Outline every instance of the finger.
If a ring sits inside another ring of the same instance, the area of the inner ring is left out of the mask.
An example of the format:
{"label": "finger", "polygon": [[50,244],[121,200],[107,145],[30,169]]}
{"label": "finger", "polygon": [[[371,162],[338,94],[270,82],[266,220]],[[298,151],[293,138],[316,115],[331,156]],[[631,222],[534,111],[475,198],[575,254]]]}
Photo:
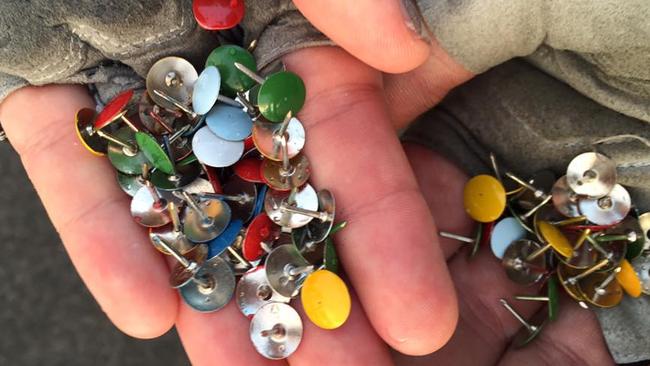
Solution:
{"label": "finger", "polygon": [[457,318],[455,294],[445,267],[443,256],[434,240],[432,220],[393,128],[387,116],[382,93],[380,74],[338,48],[322,47],[298,51],[285,58],[286,66],[303,77],[308,91],[307,102],[300,116],[306,128],[309,141],[305,150],[313,165],[313,182],[319,187],[331,189],[335,193],[340,210],[339,218],[348,221],[348,227],[339,234],[337,245],[347,272],[363,305],[365,311],[378,334],[391,346],[405,353],[420,354],[432,352],[443,345],[453,331]]}
{"label": "finger", "polygon": [[300,303],[296,301],[296,308],[300,312],[304,327],[304,337],[299,348],[289,359],[291,366],[312,365],[318,364],[323,365],[368,365],[379,366],[392,364],[388,348],[371,327],[355,295],[352,293],[352,310],[348,321],[340,328],[333,330],[322,330],[309,321]]}
{"label": "finger", "polygon": [[176,316],[178,299],[167,283],[168,270],[162,257],[153,250],[143,229],[136,225],[129,214],[129,200],[116,184],[114,171],[105,159],[99,159],[86,152],[78,141],[73,126],[74,116],[78,109],[94,105],[83,87],[69,86],[48,86],[22,89],[10,95],[0,107],[0,118],[10,141],[20,155],[26,170],[35,187],[79,274],[104,311],[117,327],[132,336],[145,338],[156,337],[166,332],[173,324]]}
{"label": "finger", "polygon": [[[434,218],[435,223],[434,232],[443,231],[464,236],[472,236],[475,225],[465,212],[462,205],[464,186],[467,180],[467,175],[454,164],[437,153],[423,146],[411,143],[404,143],[404,148],[423,195]],[[454,254],[461,245],[458,241],[440,237],[439,243],[446,259]]]}
{"label": "finger", "polygon": [[[470,261],[462,251],[452,258],[449,264],[449,269],[457,289],[459,302],[460,318],[455,332],[450,341],[441,349],[425,359],[432,364],[452,364],[493,365],[497,363],[501,355],[510,343],[510,339],[521,326],[514,317],[503,308],[498,299],[505,298],[524,318],[528,318],[542,306],[538,302],[509,300],[515,295],[532,295],[536,289],[517,285],[507,278],[502,267],[488,248],[482,247],[477,256]],[[405,358],[400,356],[398,360],[403,363]]]}
{"label": "finger", "polygon": [[[509,343],[510,336],[519,329],[520,325],[499,303],[500,298],[512,299],[513,295],[529,293],[535,289],[518,286],[508,279],[500,263],[494,256],[489,248],[483,247],[474,259],[468,260],[465,251],[460,251],[457,256],[451,257],[449,264],[451,274],[457,289],[460,307],[460,318],[458,326],[450,342],[435,354],[417,359],[396,355],[397,364],[477,364],[476,359],[482,361],[478,364],[494,365]],[[405,144],[405,150],[436,222],[442,230],[447,230],[464,235],[470,235],[472,223],[463,210],[462,192],[467,176],[452,163],[431,150],[417,144]],[[512,302],[513,306],[524,316],[532,315],[541,305],[534,302]],[[452,255],[458,244],[441,240],[442,249],[448,257]]]}
{"label": "finger", "polygon": [[509,348],[499,363],[504,366],[528,364],[561,365],[590,365],[597,366],[616,365],[608,351],[599,325],[595,315],[592,311],[583,309],[565,296],[561,302],[562,314],[557,321],[546,325],[537,339],[527,347],[520,349]]}
{"label": "finger", "polygon": [[431,54],[424,64],[409,72],[402,74],[388,74],[384,75],[385,90],[390,116],[397,128],[404,128],[417,117],[430,109],[441,101],[447,93],[457,86],[471,79],[474,75],[452,59],[433,39],[432,41]]}
{"label": "finger", "polygon": [[250,339],[249,332],[250,321],[241,314],[235,302],[231,301],[227,306],[217,312],[205,314],[197,312],[185,304],[181,304],[177,325],[178,332],[192,365],[196,366],[229,365],[252,365],[256,366],[271,365],[287,365],[285,361],[271,361],[261,356],[255,349]]}
{"label": "finger", "polygon": [[336,43],[367,64],[384,72],[396,73],[409,71],[423,63],[429,55],[430,49],[429,44],[418,34],[420,23],[412,21],[409,13],[419,16],[418,10],[411,3],[407,6],[398,0],[294,0],[295,4],[301,12],[316,27]]}

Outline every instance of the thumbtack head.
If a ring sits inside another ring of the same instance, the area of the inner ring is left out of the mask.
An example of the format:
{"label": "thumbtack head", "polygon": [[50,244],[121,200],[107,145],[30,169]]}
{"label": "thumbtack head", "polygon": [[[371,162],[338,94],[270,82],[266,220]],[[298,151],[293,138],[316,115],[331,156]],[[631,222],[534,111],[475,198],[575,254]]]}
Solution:
{"label": "thumbtack head", "polygon": [[156,104],[170,110],[177,110],[178,106],[168,100],[168,99],[161,97],[159,93],[155,93],[156,90],[172,98],[180,103],[187,106],[190,102],[193,86],[198,78],[198,74],[190,62],[182,58],[171,56],[158,60],[150,69],[146,78],[146,88],[149,95]]}
{"label": "thumbtack head", "polygon": [[269,303],[260,308],[251,321],[250,330],[250,337],[257,351],[263,356],[270,359],[282,359],[290,356],[298,347],[301,341],[303,332],[303,326],[299,314],[289,305],[282,303]]}
{"label": "thumbtack head", "polygon": [[226,30],[234,27],[239,24],[244,16],[245,12],[244,0],[194,0],[192,7],[194,16],[198,24],[203,28],[209,30]]}
{"label": "thumbtack head", "polygon": [[606,196],[598,198],[583,199],[579,203],[579,208],[583,215],[587,217],[590,222],[599,225],[614,225],[619,223],[627,216],[631,209],[631,199],[629,193],[623,186],[616,184]]}
{"label": "thumbtack head", "polygon": [[498,219],[502,214],[506,206],[506,193],[502,184],[494,177],[487,175],[479,175],[470,179],[465,186],[463,196],[463,202],[465,210],[470,217],[476,221],[483,223],[492,222]]}
{"label": "thumbtack head", "polygon": [[108,146],[107,141],[95,134],[94,128],[92,122],[96,112],[93,109],[83,108],[76,113],[75,118],[75,129],[78,138],[84,148],[94,155],[99,156],[103,156],[106,154]]}
{"label": "thumbtack head", "polygon": [[301,284],[299,280],[304,276],[301,274],[292,275],[288,272],[293,268],[303,268],[311,266],[300,254],[293,244],[285,244],[276,247],[266,258],[265,265],[266,276],[270,286],[281,295],[287,297],[294,297],[298,293]]}
{"label": "thumbtack head", "polygon": [[126,144],[135,147],[135,151],[129,151],[129,149],[125,149],[124,146],[113,143],[108,144],[107,156],[115,169],[122,173],[132,175],[139,175],[142,171],[142,166],[150,163],[142,151],[138,150],[134,132],[127,127],[122,127],[115,132],[114,137]]}
{"label": "thumbtack head", "polygon": [[219,257],[213,257],[207,261],[199,268],[194,276],[200,281],[191,281],[180,288],[180,294],[183,300],[192,308],[200,312],[213,312],[225,307],[232,297],[235,286],[235,275],[229,264]]}
{"label": "thumbtack head", "polygon": [[291,111],[294,116],[301,110],[304,104],[306,96],[306,91],[305,86],[301,78],[294,73],[287,71],[282,71],[271,75],[267,78],[260,88],[258,95],[258,107],[261,114],[270,121],[275,122],[282,122],[286,114]]}
{"label": "thumbtack head", "polygon": [[169,280],[171,288],[179,288],[187,284],[192,281],[196,272],[205,261],[207,259],[208,251],[207,245],[202,244],[198,244],[189,251],[184,256],[189,264],[187,267],[178,262],[172,269]]}
{"label": "thumbtack head", "polygon": [[112,123],[120,119],[128,104],[132,98],[134,94],[134,89],[129,89],[119,94],[111,100],[97,116],[94,123],[94,126],[96,130],[102,129]]}
{"label": "thumbtack head", "polygon": [[593,152],[588,152],[576,156],[569,164],[567,168],[567,182],[573,191],[579,194],[591,197],[601,197],[608,194],[614,188],[617,178],[616,165],[613,160],[601,154]]}
{"label": "thumbtack head", "polygon": [[255,85],[255,81],[245,74],[240,71],[234,66],[236,62],[255,72],[257,71],[257,64],[252,54],[243,48],[235,45],[223,45],[213,50],[208,57],[206,63],[206,67],[213,66],[217,67],[221,76],[221,89],[224,94],[232,97],[236,96],[236,92],[245,92],[250,89]]}
{"label": "thumbtack head", "polygon": [[173,196],[156,191],[156,189],[145,185],[136,193],[131,202],[131,213],[135,221],[139,224],[146,227],[161,227],[171,222],[171,218],[167,210],[167,207],[169,200],[177,200]]}
{"label": "thumbtack head", "polygon": [[221,234],[226,228],[230,222],[231,218],[231,211],[228,205],[223,201],[216,199],[208,199],[196,204],[196,207],[188,206],[185,211],[185,216],[184,233],[191,241],[201,243],[211,241]]}
{"label": "thumbtack head", "polygon": [[542,247],[537,243],[526,239],[522,239],[514,242],[506,249],[502,261],[504,267],[507,275],[513,282],[524,285],[529,285],[538,282],[543,278],[547,271],[547,266],[545,256],[538,256],[530,260],[527,258],[533,253]]}
{"label": "thumbtack head", "polygon": [[334,273],[327,270],[318,270],[308,276],[303,285],[301,292],[301,302],[306,313],[309,318],[314,324],[323,329],[336,329],[343,325],[348,319],[351,309],[351,301],[349,292],[347,286],[343,280]]}
{"label": "thumbtack head", "polygon": [[255,146],[262,155],[270,160],[279,161],[283,160],[282,150],[278,140],[278,136],[287,136],[286,144],[287,148],[288,158],[291,159],[297,155],[304,148],[306,140],[305,130],[303,124],[296,118],[291,118],[288,123],[284,134],[279,134],[282,128],[282,124],[273,123],[257,120],[253,126],[252,135]]}
{"label": "thumbtack head", "polygon": [[241,312],[248,317],[255,315],[260,308],[267,304],[275,302],[288,303],[290,299],[279,294],[272,289],[267,281],[265,271],[263,265],[251,270],[244,274],[237,284],[236,295],[237,303]]}
{"label": "thumbtack head", "polygon": [[144,132],[135,132],[135,139],[139,148],[153,166],[164,173],[170,175],[175,173],[175,167],[173,162],[157,140],[152,136]]}
{"label": "thumbtack head", "polygon": [[229,141],[242,141],[252,134],[253,122],[251,117],[240,108],[219,103],[213,107],[206,115],[206,123],[208,127],[214,134],[223,139]]}

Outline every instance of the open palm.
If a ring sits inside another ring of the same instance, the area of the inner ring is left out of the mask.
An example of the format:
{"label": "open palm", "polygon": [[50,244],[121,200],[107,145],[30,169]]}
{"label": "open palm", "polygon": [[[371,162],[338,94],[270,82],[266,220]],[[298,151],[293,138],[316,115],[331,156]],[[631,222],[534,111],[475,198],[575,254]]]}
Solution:
{"label": "open palm", "polygon": [[[347,273],[356,293],[352,314],[347,324],[336,331],[323,331],[306,321],[301,348],[287,361],[292,364],[312,364],[326,360],[334,364],[391,364],[390,354],[384,341],[394,348],[408,354],[426,354],[442,346],[453,332],[458,318],[455,295],[441,252],[435,242],[433,221],[388,116],[382,85],[382,75],[339,49],[328,47],[300,51],[285,58],[287,66],[302,76],[307,86],[308,101],[300,116],[309,137],[306,153],[312,161],[314,185],[334,191],[339,205],[341,218],[348,221],[349,227],[337,236],[337,246]],[[271,364],[255,352],[248,337],[248,320],[240,314],[234,303],[213,314],[197,313],[182,303],[167,283],[169,269],[165,259],[148,242],[146,232],[133,221],[128,211],[129,200],[115,183],[113,170],[106,160],[89,156],[78,142],[72,127],[73,116],[79,108],[93,106],[84,88],[71,86],[49,86],[40,88],[26,88],[11,95],[0,107],[0,118],[67,249],[77,270],[102,308],[118,328],[133,336],[147,338],[158,336],[175,324],[190,358],[194,364]]]}

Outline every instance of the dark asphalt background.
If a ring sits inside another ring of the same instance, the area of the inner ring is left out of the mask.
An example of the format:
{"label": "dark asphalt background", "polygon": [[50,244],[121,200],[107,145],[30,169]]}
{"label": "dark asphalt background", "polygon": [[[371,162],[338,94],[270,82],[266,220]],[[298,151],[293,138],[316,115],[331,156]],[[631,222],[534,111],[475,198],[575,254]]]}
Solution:
{"label": "dark asphalt background", "polygon": [[21,165],[20,160],[10,145],[3,143],[0,147],[0,242],[2,250],[0,257],[0,365],[102,365],[112,366],[185,365],[189,363],[174,331],[156,340],[137,340],[125,335],[113,327],[84,286],[69,260],[62,245]]}

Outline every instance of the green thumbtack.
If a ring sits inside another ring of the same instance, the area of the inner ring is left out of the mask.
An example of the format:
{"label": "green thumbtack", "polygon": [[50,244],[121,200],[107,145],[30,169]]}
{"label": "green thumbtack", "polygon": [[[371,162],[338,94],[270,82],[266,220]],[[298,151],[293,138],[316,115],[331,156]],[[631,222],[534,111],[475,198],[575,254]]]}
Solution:
{"label": "green thumbtack", "polygon": [[243,48],[233,45],[225,45],[217,48],[212,51],[208,57],[206,63],[206,67],[211,66],[217,67],[221,76],[221,90],[226,96],[235,97],[238,92],[244,92],[255,86],[255,81],[245,74],[243,74],[236,69],[235,63],[241,64],[251,70],[257,70],[256,62],[252,54]]}
{"label": "green thumbtack", "polygon": [[334,225],[328,237],[325,241],[325,246],[324,261],[325,269],[338,274],[339,268],[339,261],[338,257],[334,243],[332,239],[333,235],[343,229],[347,226],[347,222],[343,221]]}
{"label": "green thumbtack", "polygon": [[305,104],[306,92],[305,86],[301,78],[292,72],[282,71],[271,75],[265,79],[258,75],[252,70],[242,63],[235,62],[235,67],[261,85],[257,97],[258,108],[261,114],[270,121],[279,123],[283,121],[286,115],[290,112],[295,116]]}
{"label": "green thumbtack", "polygon": [[334,273],[338,273],[339,269],[339,262],[335,247],[332,239],[328,237],[325,241],[325,247],[324,264],[326,269]]}
{"label": "green thumbtack", "polygon": [[139,131],[135,133],[135,138],[139,148],[154,167],[169,175],[174,174],[175,172],[174,164],[168,155],[155,138],[147,133]]}

